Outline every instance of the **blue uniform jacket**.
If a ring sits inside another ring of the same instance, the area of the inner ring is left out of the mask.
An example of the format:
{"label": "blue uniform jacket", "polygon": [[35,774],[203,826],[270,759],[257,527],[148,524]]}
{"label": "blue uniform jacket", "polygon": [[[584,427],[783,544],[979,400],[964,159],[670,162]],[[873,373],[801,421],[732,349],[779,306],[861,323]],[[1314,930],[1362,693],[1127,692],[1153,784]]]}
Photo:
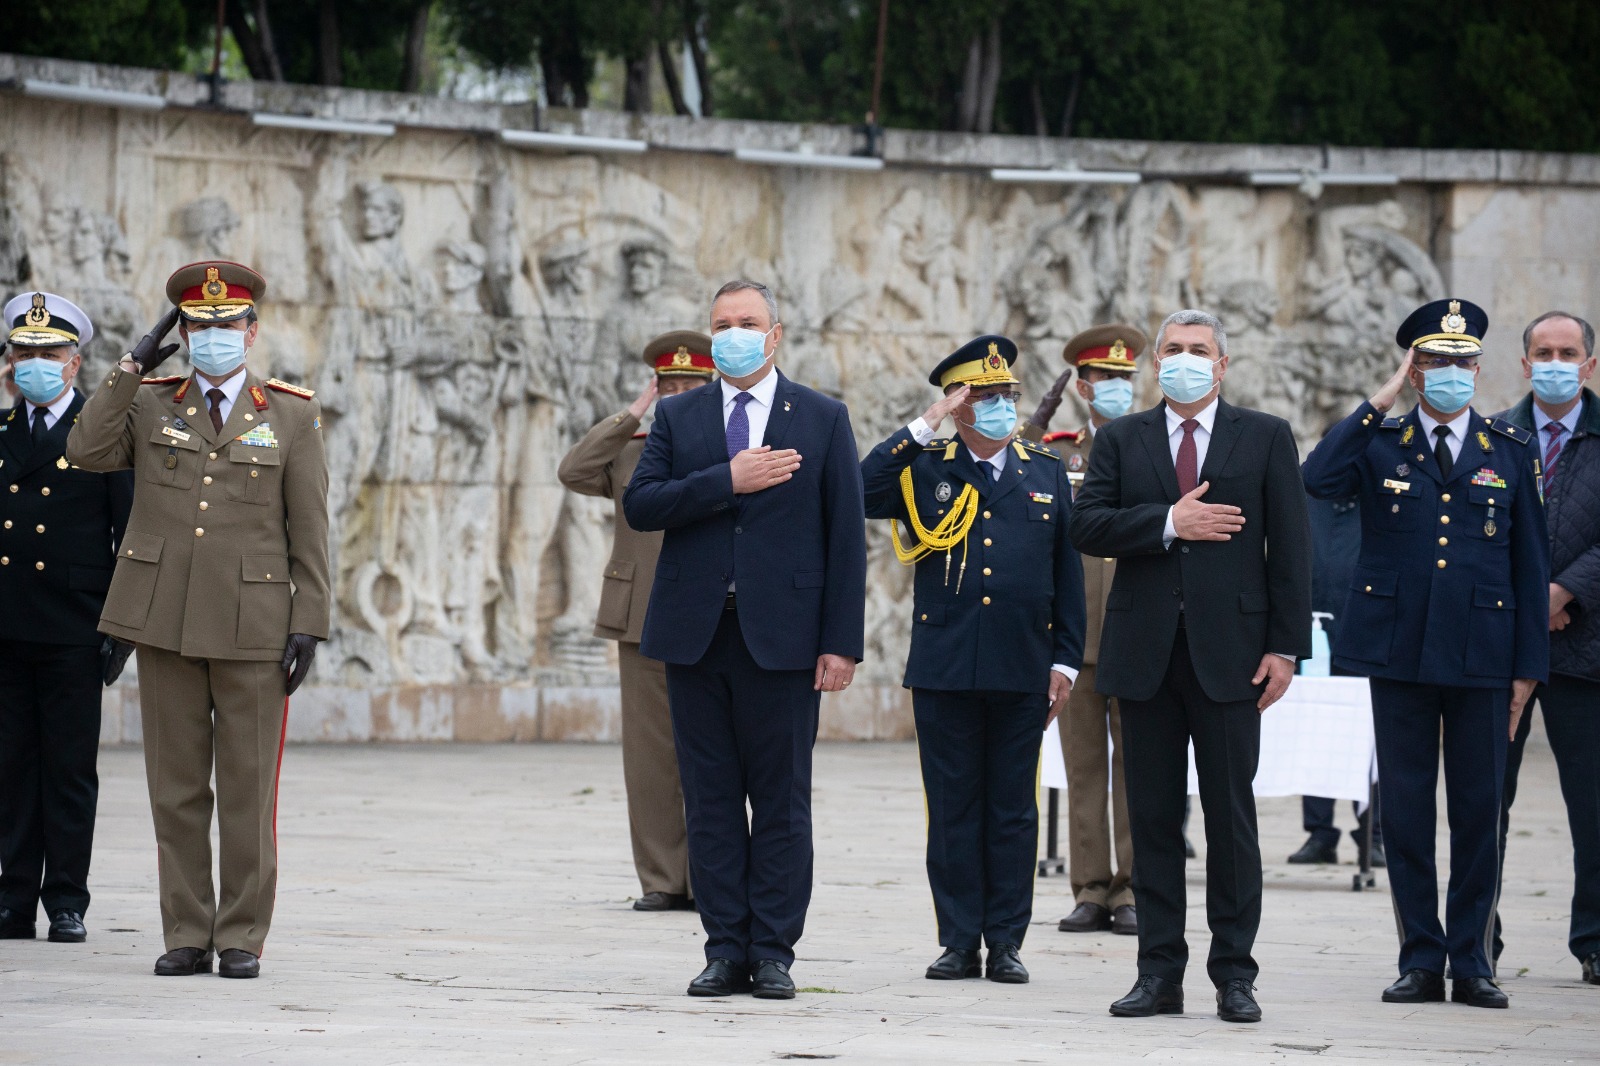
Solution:
{"label": "blue uniform jacket", "polygon": [[737,585],[738,619],[746,645],[759,666],[768,670],[813,670],[820,654],[834,654],[860,660],[864,652],[865,530],[856,445],[845,405],[780,376],[763,442],[774,450],[796,448],[803,462],[790,481],[743,497],[734,495],[722,413],[722,389],[717,383],[662,400],[622,503],[629,526],[640,531],[665,530],[640,644],[643,655],[669,663],[689,666],[703,658],[721,618],[730,581]]}
{"label": "blue uniform jacket", "polygon": [[1470,410],[1466,439],[1445,483],[1416,412],[1386,419],[1366,402],[1332,429],[1302,464],[1307,493],[1321,500],[1359,494],[1362,526],[1361,546],[1333,650],[1335,664],[1360,675],[1439,686],[1505,688],[1513,678],[1546,680],[1549,661],[1547,533],[1539,483],[1538,459],[1527,431]]}
{"label": "blue uniform jacket", "polygon": [[1005,471],[997,482],[986,463],[981,469],[962,442],[942,439],[920,447],[908,429],[903,429],[871,451],[861,465],[867,517],[899,520],[903,545],[913,541],[900,482],[901,471],[911,466],[915,499],[923,525],[931,529],[942,520],[967,483],[977,487],[981,506],[967,539],[967,566],[957,591],[963,547],[954,546],[947,584],[944,552],[933,553],[916,563],[912,639],[904,681],[906,687],[961,691],[1047,692],[1052,664],[1081,668],[1086,620],[1081,561],[1066,536],[1072,496],[1061,460],[1055,453],[1026,444],[1007,445]]}

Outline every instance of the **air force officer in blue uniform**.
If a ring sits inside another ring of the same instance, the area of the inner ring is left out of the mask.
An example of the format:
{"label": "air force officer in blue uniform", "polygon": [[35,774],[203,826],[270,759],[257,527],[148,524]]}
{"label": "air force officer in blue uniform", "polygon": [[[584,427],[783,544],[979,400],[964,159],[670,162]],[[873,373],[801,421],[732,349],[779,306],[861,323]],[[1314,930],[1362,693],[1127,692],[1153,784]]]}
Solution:
{"label": "air force officer in blue uniform", "polygon": [[[1394,902],[1401,927],[1400,978],[1382,994],[1387,1003],[1443,1001],[1445,964],[1451,968],[1454,1000],[1482,1007],[1507,1007],[1507,996],[1495,985],[1487,945],[1497,894],[1499,813],[1508,740],[1536,683],[1547,679],[1549,569],[1538,460],[1527,430],[1471,410],[1486,314],[1465,300],[1441,300],[1417,309],[1400,328],[1395,341],[1408,352],[1395,375],[1370,399],[1332,429],[1305,461],[1303,475],[1309,494],[1324,499],[1360,494],[1362,518],[1361,548],[1334,648],[1334,665],[1371,679],[1383,825]],[[1441,724],[1451,839],[1450,874],[1444,926],[1439,922],[1434,847]],[[1407,381],[1422,394],[1416,410],[1386,418]]]}
{"label": "air force officer in blue uniform", "polygon": [[[1031,918],[1038,835],[1037,774],[1042,730],[1066,702],[1082,662],[1086,611],[1081,564],[1066,535],[1072,495],[1060,457],[1048,450],[1016,440],[1016,346],[1005,337],[983,335],[940,362],[928,379],[946,394],[920,417],[876,447],[861,465],[868,515],[909,526],[909,547],[893,532],[900,561],[916,565],[912,639],[904,683],[912,692],[928,817],[927,866],[943,954],[925,973],[929,979],[958,979],[980,975],[980,942],[988,946],[987,977],[1006,984],[1029,981],[1018,954]],[[957,439],[933,439],[946,416],[956,423]]]}
{"label": "air force officer in blue uniform", "polygon": [[782,332],[773,295],[763,286],[737,280],[721,287],[711,313],[712,356],[722,377],[718,385],[663,399],[624,498],[625,517],[635,530],[665,530],[641,644],[642,655],[665,662],[670,707],[685,802],[692,884],[707,938],[705,970],[689,985],[690,995],[721,996],[752,989],[757,997],[787,999],[795,994],[789,970],[804,924],[812,887],[811,771],[821,692],[847,688],[864,650],[865,530],[857,450],[845,405],[784,378],[773,364]]}

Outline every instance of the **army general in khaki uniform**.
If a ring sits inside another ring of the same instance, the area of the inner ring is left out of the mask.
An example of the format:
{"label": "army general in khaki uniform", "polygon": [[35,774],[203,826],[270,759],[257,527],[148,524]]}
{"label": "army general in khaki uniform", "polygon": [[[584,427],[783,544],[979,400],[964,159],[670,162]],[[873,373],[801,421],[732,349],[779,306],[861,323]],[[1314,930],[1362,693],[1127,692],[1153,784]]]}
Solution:
{"label": "army general in khaki uniform", "polygon": [[664,663],[641,656],[639,645],[663,534],[634,531],[621,516],[622,497],[645,445],[640,423],[655,397],[677,394],[710,382],[714,374],[710,337],[694,331],[674,331],[655,338],[644,349],[644,360],[655,372],[651,382],[629,408],[600,422],[563,458],[557,473],[563,485],[580,494],[614,499],[616,508],[613,550],[605,571],[595,637],[617,641],[621,684],[623,762],[633,856],[642,894],[633,907],[639,911],[692,910],[684,809],[667,694]]}
{"label": "army general in khaki uniform", "polygon": [[[1136,936],[1137,916],[1131,885],[1133,859],[1121,746],[1120,710],[1115,700],[1095,691],[1095,673],[1106,601],[1115,572],[1115,560],[1085,555],[1082,560],[1088,617],[1083,672],[1063,715],[1060,734],[1067,774],[1069,869],[1076,907],[1058,926],[1064,932],[1110,931]],[[1144,333],[1131,325],[1119,323],[1091,327],[1068,340],[1062,356],[1078,372],[1077,393],[1091,409],[1090,423],[1075,431],[1045,433],[1054,408],[1050,395],[1021,432],[1025,438],[1046,443],[1063,457],[1074,495],[1082,484],[1097,429],[1131,409],[1136,358],[1148,343]],[[1056,401],[1072,370],[1068,370],[1051,394]],[[1112,814],[1108,820],[1108,772]]]}
{"label": "army general in khaki uniform", "polygon": [[[289,694],[302,681],[329,626],[327,475],[318,405],[309,390],[255,376],[244,361],[258,331],[255,303],[266,287],[258,273],[234,263],[208,262],[182,267],[166,283],[174,308],[112,371],[83,409],[67,443],[67,458],[88,471],[135,470],[135,499],[100,624],[102,632],[137,645],[145,757],[157,845],[161,911],[167,952],[155,964],[159,976],[210,972],[215,949],[222,977],[255,977],[271,919],[276,887],[276,793]],[[140,380],[179,347],[161,344],[181,315],[193,374]],[[220,842],[220,896],[213,890],[210,835],[214,765]]]}

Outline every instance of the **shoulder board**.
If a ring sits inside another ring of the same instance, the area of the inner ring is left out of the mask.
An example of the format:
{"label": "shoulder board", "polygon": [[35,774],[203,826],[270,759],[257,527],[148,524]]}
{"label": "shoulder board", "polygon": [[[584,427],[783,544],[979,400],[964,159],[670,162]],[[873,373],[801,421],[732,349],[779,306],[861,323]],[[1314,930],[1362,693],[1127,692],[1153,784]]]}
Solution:
{"label": "shoulder board", "polygon": [[165,376],[163,377],[147,377],[141,379],[141,385],[162,385],[175,383],[179,381],[184,380],[184,376]]}
{"label": "shoulder board", "polygon": [[274,390],[298,396],[307,399],[314,398],[314,390],[306,388],[274,378],[266,380],[263,385]]}
{"label": "shoulder board", "polygon": [[1057,452],[1051,449],[1030,441],[1023,440],[1019,442],[1022,447],[1028,451],[1036,455],[1045,456],[1059,461],[1061,457]]}
{"label": "shoulder board", "polygon": [[953,441],[948,438],[939,438],[928,442],[924,447],[928,451],[940,450],[944,448]]}
{"label": "shoulder board", "polygon": [[1387,429],[1398,429],[1403,425],[1404,421],[1403,416],[1392,416],[1384,419],[1380,424],[1380,428]]}
{"label": "shoulder board", "polygon": [[1486,420],[1489,428],[1521,444],[1528,444],[1532,439],[1532,433],[1524,428],[1517,426],[1502,419],[1491,418]]}

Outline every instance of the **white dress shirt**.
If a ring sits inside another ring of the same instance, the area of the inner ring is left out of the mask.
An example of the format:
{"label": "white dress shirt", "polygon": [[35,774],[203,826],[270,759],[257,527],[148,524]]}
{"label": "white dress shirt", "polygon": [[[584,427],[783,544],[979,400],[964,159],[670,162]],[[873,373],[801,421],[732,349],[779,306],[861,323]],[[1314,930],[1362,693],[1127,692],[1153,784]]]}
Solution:
{"label": "white dress shirt", "polygon": [[1430,453],[1436,445],[1435,428],[1440,425],[1445,425],[1449,431],[1446,437],[1451,454],[1453,463],[1459,459],[1470,419],[1470,406],[1464,407],[1448,423],[1440,423],[1428,415],[1419,405],[1417,409],[1418,419],[1424,431]]}
{"label": "white dress shirt", "polygon": [[[778,372],[774,368],[766,376],[746,390],[752,398],[744,405],[749,427],[749,448],[754,449],[762,446],[774,399],[778,377]],[[741,391],[723,379],[720,383],[723,401],[723,417],[725,430],[736,406],[735,398]]]}
{"label": "white dress shirt", "polygon": [[[1213,398],[1212,403],[1192,417],[1199,423],[1193,434],[1193,438],[1196,454],[1196,467],[1197,485],[1200,473],[1203,469],[1218,408],[1218,398]],[[1182,442],[1184,417],[1167,405],[1165,412],[1169,441],[1169,449],[1175,469],[1179,450]],[[1163,531],[1163,547],[1168,548],[1177,537],[1173,516],[1173,509],[1169,507]]]}
{"label": "white dress shirt", "polygon": [[204,412],[209,419],[210,397],[206,394],[213,388],[219,388],[224,395],[219,405],[220,414],[223,422],[227,422],[234,404],[244,387],[247,371],[240,370],[216,386],[195,373],[192,388],[198,389]]}
{"label": "white dress shirt", "polygon": [[[74,397],[74,390],[69,386],[57,399],[45,408],[45,425],[47,430],[53,428],[70,406]],[[30,432],[35,411],[40,407],[29,401],[25,401],[27,407],[28,428]]]}
{"label": "white dress shirt", "polygon": [[[1002,448],[987,459],[980,458],[969,446],[968,453],[981,469],[986,466],[993,471],[990,478],[997,481],[1004,472],[1008,448]],[[936,435],[933,429],[919,416],[906,427],[918,445],[925,446],[934,439]],[[1052,664],[1051,669],[1066,676],[1070,682],[1075,682],[1079,671],[1063,664]]]}

